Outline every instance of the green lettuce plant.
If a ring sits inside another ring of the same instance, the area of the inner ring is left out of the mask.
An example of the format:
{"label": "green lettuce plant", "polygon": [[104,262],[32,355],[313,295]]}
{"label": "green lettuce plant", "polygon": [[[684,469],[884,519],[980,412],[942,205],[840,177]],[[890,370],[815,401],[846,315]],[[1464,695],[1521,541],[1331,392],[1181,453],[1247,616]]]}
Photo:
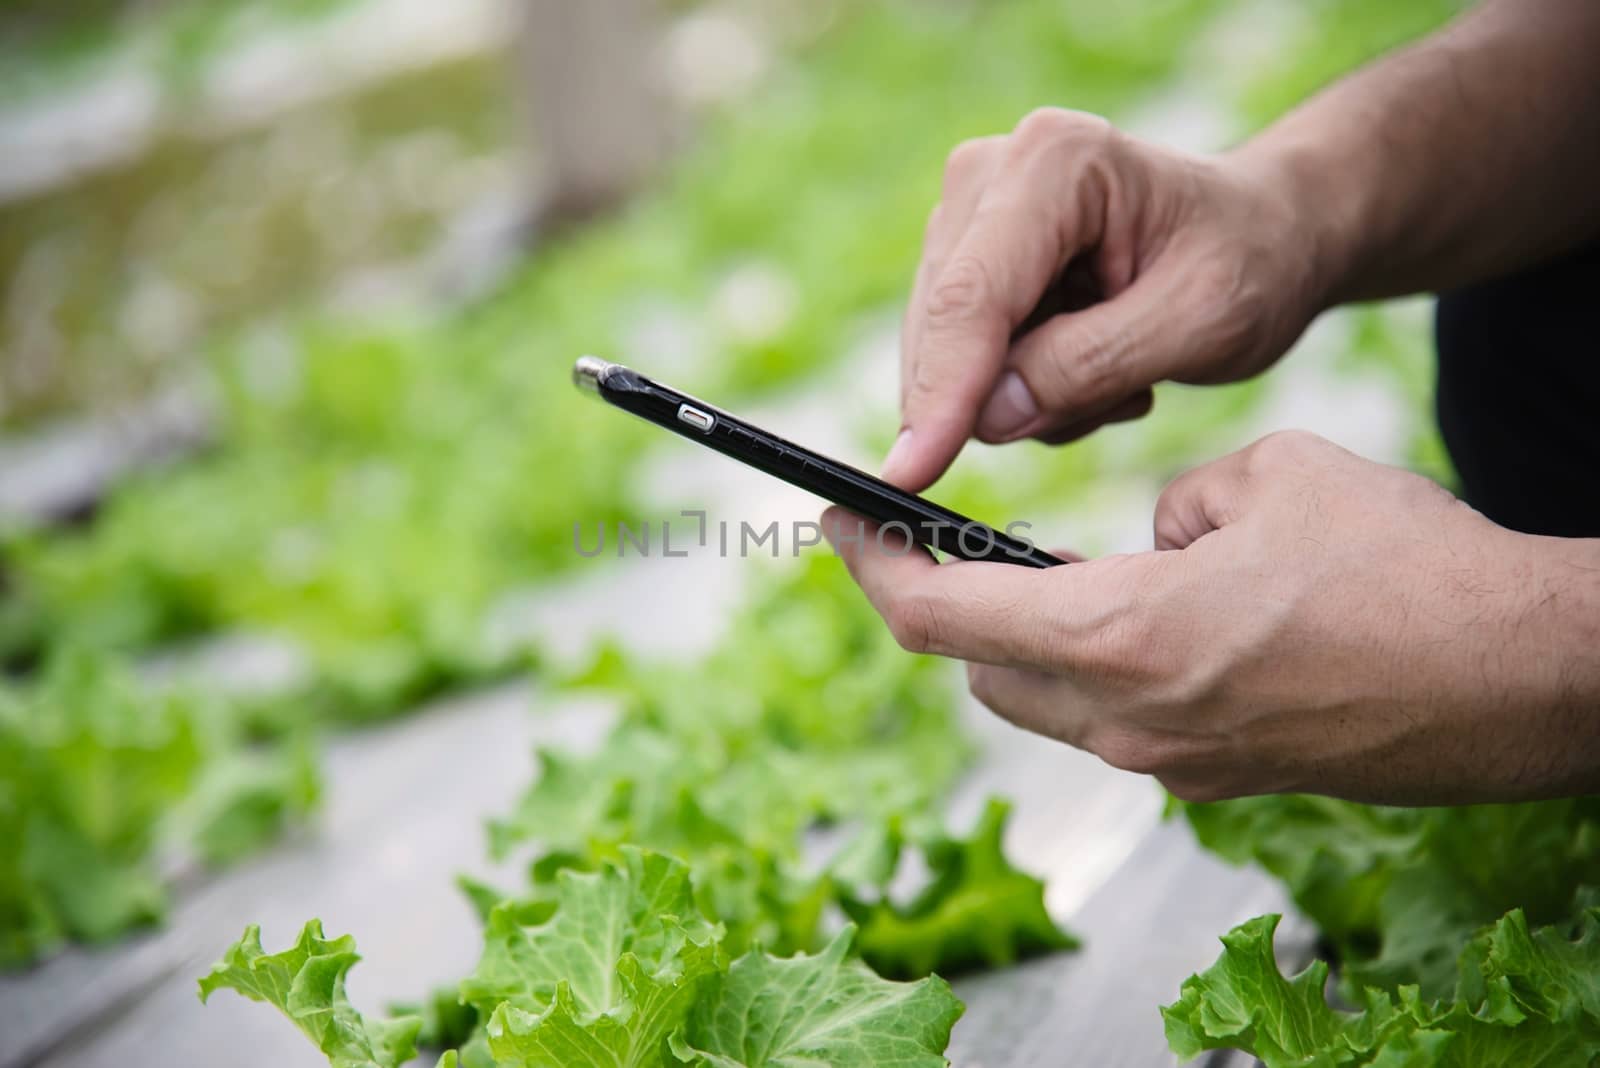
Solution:
{"label": "green lettuce plant", "polygon": [[[961,1005],[940,978],[900,984],[884,980],[850,956],[852,928],[841,930],[818,955],[778,958],[754,949],[730,962],[721,945],[725,931],[698,914],[687,866],[666,856],[630,848],[596,872],[563,871],[550,898],[531,914],[511,902],[496,906],[489,917],[482,960],[459,992],[488,1022],[462,1050],[443,1053],[438,1064],[509,1068],[563,1068],[579,1064],[640,1068],[694,1063],[716,1068],[762,1068],[806,1064],[901,1064],[916,1068],[938,1068]],[[279,1008],[326,1054],[333,1068],[394,1068],[413,1057],[422,1019],[412,1016],[368,1020],[353,1008],[344,991],[344,978],[357,959],[351,938],[325,940],[318,921],[309,922],[293,948],[267,956],[252,926],[199,984],[202,1001],[224,987]]]}

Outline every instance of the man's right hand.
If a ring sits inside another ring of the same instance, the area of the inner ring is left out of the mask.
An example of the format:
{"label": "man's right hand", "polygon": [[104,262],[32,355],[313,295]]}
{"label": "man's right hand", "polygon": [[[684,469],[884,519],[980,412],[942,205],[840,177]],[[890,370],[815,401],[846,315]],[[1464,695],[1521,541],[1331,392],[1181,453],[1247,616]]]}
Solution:
{"label": "man's right hand", "polygon": [[1144,143],[1087,114],[1046,108],[1028,115],[1011,134],[965,142],[949,156],[941,201],[932,214],[902,336],[902,432],[883,467],[884,478],[910,490],[922,490],[941,475],[970,436],[994,444],[1031,436],[1055,444],[1082,437],[1103,424],[1140,417],[1150,409],[1155,382],[1216,383],[1246,378],[1266,368],[1288,348],[1328,300],[1314,216],[1292,200],[1289,184],[1242,157],[1199,157]]}

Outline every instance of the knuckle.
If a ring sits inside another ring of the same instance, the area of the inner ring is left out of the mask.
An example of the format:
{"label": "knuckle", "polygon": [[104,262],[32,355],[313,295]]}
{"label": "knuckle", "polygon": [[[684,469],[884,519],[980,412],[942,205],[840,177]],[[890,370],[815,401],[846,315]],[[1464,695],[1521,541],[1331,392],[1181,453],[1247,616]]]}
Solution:
{"label": "knuckle", "polygon": [[1179,497],[1173,489],[1180,484],[1174,481],[1157,501],[1154,517],[1153,530],[1156,547],[1179,546],[1187,544],[1191,540],[1178,504]]}
{"label": "knuckle", "polygon": [[1278,432],[1283,436],[1283,443],[1295,456],[1314,457],[1324,457],[1337,450],[1336,446],[1327,439],[1311,431],[1300,429],[1291,429]]}
{"label": "knuckle", "polygon": [[947,156],[944,171],[944,186],[947,191],[961,187],[980,175],[986,167],[989,156],[995,146],[996,138],[987,137],[970,139],[959,143]]}
{"label": "knuckle", "polygon": [[941,273],[931,288],[926,307],[929,323],[936,325],[956,324],[968,322],[980,316],[990,301],[993,290],[987,270],[981,260],[972,255],[962,255],[952,260]]}
{"label": "knuckle", "polygon": [[1277,451],[1278,447],[1274,442],[1278,432],[1274,432],[1246,446],[1241,455],[1241,467],[1244,478],[1252,482],[1258,481],[1273,471],[1281,457]]}
{"label": "knuckle", "polygon": [[1288,465],[1297,465],[1322,451],[1327,442],[1309,431],[1294,429],[1273,431],[1250,446],[1250,458],[1254,464],[1262,469]]}
{"label": "knuckle", "polygon": [[936,362],[928,359],[918,359],[910,365],[908,379],[903,386],[908,396],[922,401],[941,396],[945,388],[944,371]]}
{"label": "knuckle", "polygon": [[1022,145],[1029,147],[1066,144],[1081,148],[1090,147],[1103,147],[1109,144],[1115,133],[1114,127],[1103,117],[1084,112],[1052,107],[1031,110],[1017,125],[1014,135]]}
{"label": "knuckle", "polygon": [[1277,448],[1297,454],[1321,446],[1323,439],[1309,431],[1298,429],[1286,429],[1273,432],[1268,436],[1275,444]]}
{"label": "knuckle", "polygon": [[1191,484],[1199,477],[1197,473],[1205,468],[1194,468],[1180,474],[1168,482],[1158,497],[1155,514],[1158,525],[1164,518],[1172,519],[1180,503],[1191,495]]}

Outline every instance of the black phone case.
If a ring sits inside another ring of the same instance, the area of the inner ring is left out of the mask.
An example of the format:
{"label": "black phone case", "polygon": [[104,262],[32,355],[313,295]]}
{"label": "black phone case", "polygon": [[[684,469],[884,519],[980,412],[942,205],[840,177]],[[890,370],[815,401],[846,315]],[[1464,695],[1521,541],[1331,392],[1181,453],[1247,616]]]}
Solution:
{"label": "black phone case", "polygon": [[574,370],[574,380],[615,406],[884,525],[894,523],[915,542],[962,559],[1001,562],[1041,568],[1060,565],[1066,562],[1025,542],[892,485],[873,476],[781,438],[698,399],[661,384],[623,366],[586,356]]}

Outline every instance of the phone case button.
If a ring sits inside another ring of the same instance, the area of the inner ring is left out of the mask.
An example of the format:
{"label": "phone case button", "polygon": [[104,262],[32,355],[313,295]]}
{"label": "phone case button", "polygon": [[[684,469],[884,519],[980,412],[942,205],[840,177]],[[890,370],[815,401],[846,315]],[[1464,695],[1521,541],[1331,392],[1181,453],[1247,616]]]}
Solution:
{"label": "phone case button", "polygon": [[685,403],[680,405],[676,416],[680,421],[693,427],[702,433],[708,433],[715,427],[715,418],[709,413]]}

